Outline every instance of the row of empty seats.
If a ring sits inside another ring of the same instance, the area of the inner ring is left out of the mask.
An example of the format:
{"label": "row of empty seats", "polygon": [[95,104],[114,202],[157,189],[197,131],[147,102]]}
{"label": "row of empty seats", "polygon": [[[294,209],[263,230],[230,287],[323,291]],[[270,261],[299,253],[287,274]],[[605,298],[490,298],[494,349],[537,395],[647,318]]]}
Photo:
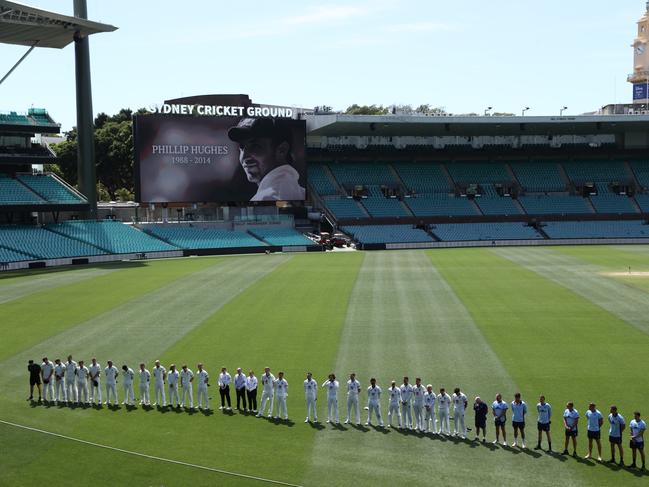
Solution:
{"label": "row of empty seats", "polygon": [[649,238],[649,225],[642,221],[633,220],[635,221],[584,221],[550,222],[546,223],[542,228],[545,233],[552,239],[616,238]]}
{"label": "row of empty seats", "polygon": [[146,232],[175,246],[182,249],[214,249],[243,247],[260,247],[266,245],[253,236],[243,231],[236,231],[217,228],[208,228],[185,225],[167,224],[159,225],[147,225],[143,227]]}
{"label": "row of empty seats", "polygon": [[424,243],[433,242],[434,240],[426,231],[414,228],[410,225],[369,225],[365,226],[349,226],[341,227],[341,230],[351,236],[357,241],[366,244],[399,243]]}
{"label": "row of empty seats", "polygon": [[266,226],[264,227],[253,227],[248,229],[248,232],[259,239],[273,246],[303,246],[314,245],[314,242],[309,239],[295,229],[288,227],[274,227]]}
{"label": "row of empty seats", "polygon": [[0,173],[0,204],[11,205],[32,205],[55,204],[75,204],[87,202],[87,201],[69,189],[63,184],[51,175],[40,174],[38,175],[18,175],[16,179]]}
{"label": "row of empty seats", "polygon": [[501,240],[530,240],[543,239],[544,237],[533,228],[523,223],[517,222],[501,222],[497,223],[454,224],[437,224],[431,230],[441,241],[478,241]]}

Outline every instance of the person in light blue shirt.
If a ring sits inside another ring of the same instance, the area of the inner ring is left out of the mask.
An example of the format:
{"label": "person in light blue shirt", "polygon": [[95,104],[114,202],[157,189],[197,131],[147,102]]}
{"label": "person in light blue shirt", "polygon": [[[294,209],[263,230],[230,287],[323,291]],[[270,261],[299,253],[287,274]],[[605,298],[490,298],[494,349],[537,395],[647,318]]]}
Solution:
{"label": "person in light blue shirt", "polygon": [[641,419],[641,415],[639,411],[634,411],[634,419],[630,421],[629,427],[631,435],[630,447],[632,450],[633,463],[629,466],[632,468],[637,468],[636,461],[638,450],[640,454],[642,462],[641,470],[645,470],[644,436],[646,429],[646,425],[645,421]]}
{"label": "person in light blue shirt", "polygon": [[590,459],[592,455],[593,440],[596,441],[598,449],[598,461],[602,462],[601,454],[602,450],[601,443],[601,428],[603,424],[603,417],[600,411],[596,409],[596,405],[590,402],[588,410],[586,413],[587,422],[588,448],[588,452],[584,459]]}
{"label": "person in light blue shirt", "polygon": [[563,455],[569,454],[568,447],[570,439],[572,439],[573,451],[572,457],[577,457],[576,449],[577,445],[576,441],[578,434],[578,430],[579,412],[574,407],[574,402],[569,402],[566,406],[563,416],[565,432],[565,441]]}
{"label": "person in light blue shirt", "polygon": [[622,434],[626,425],[624,417],[620,414],[618,412],[617,406],[613,405],[610,409],[610,413],[608,419],[610,425],[609,432],[609,440],[611,448],[611,459],[609,463],[615,464],[615,447],[618,446],[620,457],[620,462],[619,464],[622,468],[624,465],[622,439]]}
{"label": "person in light blue shirt", "polygon": [[492,404],[492,413],[494,418],[494,422],[496,430],[496,440],[492,443],[497,444],[499,441],[499,435],[502,431],[503,439],[502,445],[507,446],[506,437],[506,432],[505,428],[506,422],[506,413],[508,406],[506,402],[502,400],[502,396],[499,392],[496,396],[495,400]]}
{"label": "person in light blue shirt", "polygon": [[514,432],[514,441],[512,447],[518,447],[518,434],[520,430],[522,448],[526,449],[525,440],[525,419],[527,412],[527,407],[526,402],[522,401],[520,393],[516,393],[514,401],[511,402],[512,414],[512,421]]}
{"label": "person in light blue shirt", "polygon": [[535,448],[537,450],[541,450],[542,434],[545,430],[548,443],[548,451],[551,453],[552,449],[550,427],[551,424],[552,408],[550,404],[546,402],[544,395],[541,395],[537,407],[538,418],[537,420],[538,438],[538,442]]}

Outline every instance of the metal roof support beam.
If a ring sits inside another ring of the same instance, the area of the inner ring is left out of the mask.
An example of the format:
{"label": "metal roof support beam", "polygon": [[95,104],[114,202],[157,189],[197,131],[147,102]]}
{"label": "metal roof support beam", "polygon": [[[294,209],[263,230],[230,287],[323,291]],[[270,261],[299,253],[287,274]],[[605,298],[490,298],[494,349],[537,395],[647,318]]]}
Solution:
{"label": "metal roof support beam", "polygon": [[0,86],[12,73],[23,61],[33,50],[36,46],[38,42],[37,40],[27,51],[13,66],[0,81]]}
{"label": "metal roof support beam", "polygon": [[[94,220],[97,216],[96,163],[94,141],[94,126],[91,83],[89,45],[89,37],[77,33],[74,38],[75,48],[75,65],[78,147],[78,183],[80,191],[86,196],[90,207],[87,217]],[[74,0],[74,16],[83,19],[87,19],[87,7],[86,0]]]}

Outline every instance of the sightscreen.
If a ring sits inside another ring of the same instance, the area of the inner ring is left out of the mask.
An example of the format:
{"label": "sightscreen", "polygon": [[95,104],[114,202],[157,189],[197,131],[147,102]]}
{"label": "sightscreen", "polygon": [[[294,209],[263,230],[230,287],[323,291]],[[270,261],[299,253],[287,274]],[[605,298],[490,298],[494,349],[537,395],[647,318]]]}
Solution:
{"label": "sightscreen", "polygon": [[301,120],[265,117],[254,118],[179,116],[156,114],[134,116],[134,132],[136,188],[136,197],[139,202],[156,203],[194,203],[211,202],[220,203],[258,201],[301,201],[305,199],[306,176],[305,155],[305,122]]}

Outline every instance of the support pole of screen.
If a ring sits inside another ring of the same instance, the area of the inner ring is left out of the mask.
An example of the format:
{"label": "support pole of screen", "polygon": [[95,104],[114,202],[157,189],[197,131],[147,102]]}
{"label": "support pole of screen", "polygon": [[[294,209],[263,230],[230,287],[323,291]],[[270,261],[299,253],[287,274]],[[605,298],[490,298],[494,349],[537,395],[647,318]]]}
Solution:
{"label": "support pole of screen", "polygon": [[1,85],[13,72],[35,48],[38,42],[37,40],[27,51],[13,66],[0,81]]}
{"label": "support pole of screen", "polygon": [[[75,68],[78,142],[78,182],[80,191],[86,196],[90,207],[87,217],[94,220],[97,216],[97,196],[94,139],[94,128],[92,100],[89,46],[89,40],[87,36],[81,36],[78,32],[75,36]],[[74,0],[74,16],[83,19],[88,19],[86,0]]]}

